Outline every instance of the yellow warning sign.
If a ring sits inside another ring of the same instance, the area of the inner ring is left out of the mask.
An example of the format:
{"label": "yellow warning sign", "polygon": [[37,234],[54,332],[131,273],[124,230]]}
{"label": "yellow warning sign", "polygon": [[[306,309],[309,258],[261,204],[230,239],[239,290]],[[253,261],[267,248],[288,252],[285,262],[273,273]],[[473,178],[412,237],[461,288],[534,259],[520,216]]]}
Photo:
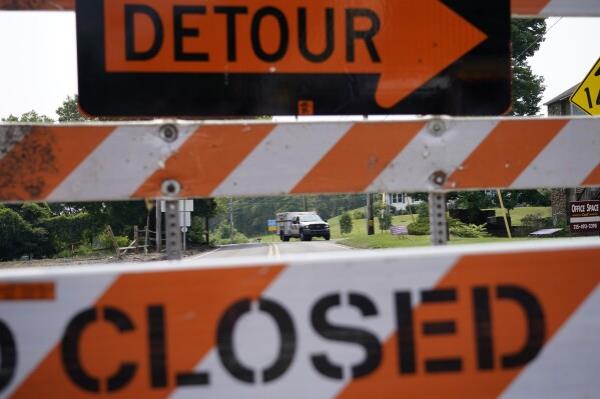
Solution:
{"label": "yellow warning sign", "polygon": [[571,97],[570,101],[588,114],[593,115],[600,115],[600,57],[581,83]]}

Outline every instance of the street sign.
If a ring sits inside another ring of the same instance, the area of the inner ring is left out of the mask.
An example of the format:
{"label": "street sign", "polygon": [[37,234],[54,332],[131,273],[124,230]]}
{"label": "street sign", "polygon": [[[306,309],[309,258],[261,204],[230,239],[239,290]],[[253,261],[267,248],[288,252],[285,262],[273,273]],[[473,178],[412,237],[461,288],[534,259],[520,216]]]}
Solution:
{"label": "street sign", "polygon": [[[193,200],[178,200],[178,211],[181,212],[193,212],[194,209]],[[166,201],[161,199],[160,204],[161,208],[161,212],[166,212]]]}
{"label": "street sign", "polygon": [[510,0],[444,2],[437,0],[354,0],[350,2],[331,0],[290,0],[274,3],[267,0],[210,0],[194,5],[183,5],[170,0],[77,0],[76,5],[80,104],[87,113],[99,116],[180,116],[374,114],[498,115],[508,110],[510,102]]}
{"label": "street sign", "polygon": [[600,390],[600,316],[600,242],[596,239],[565,240],[428,249],[406,248],[388,251],[354,251],[323,254],[319,257],[283,257],[277,260],[241,259],[99,265],[63,270],[44,267],[6,270],[0,275],[0,347],[2,353],[0,395],[9,398],[281,398],[292,399],[367,398],[595,398]]}
{"label": "street sign", "polygon": [[277,222],[275,219],[271,219],[267,221],[267,225],[269,233],[270,232],[276,232],[278,228],[277,227]]}
{"label": "street sign", "polygon": [[600,200],[591,200],[587,201],[577,201],[569,203],[570,230],[573,233],[589,234],[600,233]]}
{"label": "street sign", "polygon": [[570,101],[588,114],[593,115],[600,115],[600,57],[570,98]]}

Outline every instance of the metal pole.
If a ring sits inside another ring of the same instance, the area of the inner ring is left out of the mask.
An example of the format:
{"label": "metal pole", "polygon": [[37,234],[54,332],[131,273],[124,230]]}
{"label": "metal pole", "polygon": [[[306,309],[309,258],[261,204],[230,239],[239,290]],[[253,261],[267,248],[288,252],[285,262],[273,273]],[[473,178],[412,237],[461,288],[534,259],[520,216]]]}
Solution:
{"label": "metal pole", "polygon": [[183,246],[183,250],[185,253],[186,249],[186,233],[187,229],[185,231],[184,229],[182,236]]}
{"label": "metal pole", "polygon": [[179,200],[166,200],[166,213],[165,211],[166,224],[165,228],[166,232],[166,245],[167,259],[172,260],[177,260],[182,258],[181,235],[181,229],[179,225],[179,211],[178,213],[179,204]]}
{"label": "metal pole", "polygon": [[446,245],[448,238],[448,230],[446,216],[446,195],[442,192],[429,192],[429,213],[430,221],[431,239],[433,245]]}
{"label": "metal pole", "polygon": [[367,194],[367,234],[370,235],[374,235],[375,231],[374,230],[374,225],[373,204],[373,198],[372,194]]}
{"label": "metal pole", "polygon": [[155,214],[156,216],[156,224],[155,228],[156,232],[155,234],[156,242],[156,249],[159,254],[161,250],[162,238],[162,219],[161,204],[161,200],[156,200]]}

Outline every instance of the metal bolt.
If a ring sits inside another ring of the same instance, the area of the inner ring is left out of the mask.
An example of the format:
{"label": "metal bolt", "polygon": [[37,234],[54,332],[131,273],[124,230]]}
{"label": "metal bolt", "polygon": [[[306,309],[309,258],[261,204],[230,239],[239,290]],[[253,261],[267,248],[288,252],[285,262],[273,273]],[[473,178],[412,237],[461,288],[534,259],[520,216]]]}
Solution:
{"label": "metal bolt", "polygon": [[430,179],[435,185],[440,186],[444,185],[446,183],[447,177],[446,173],[442,171],[436,171],[431,175]]}
{"label": "metal bolt", "polygon": [[181,184],[177,181],[173,179],[170,179],[163,181],[161,185],[161,191],[164,195],[169,196],[174,196],[178,195],[181,190]]}
{"label": "metal bolt", "polygon": [[167,124],[160,127],[159,132],[160,137],[167,143],[171,143],[177,140],[178,136],[178,130],[176,126],[172,124]]}
{"label": "metal bolt", "polygon": [[443,121],[439,120],[435,120],[431,121],[428,127],[430,132],[435,136],[441,136],[446,129],[446,127]]}

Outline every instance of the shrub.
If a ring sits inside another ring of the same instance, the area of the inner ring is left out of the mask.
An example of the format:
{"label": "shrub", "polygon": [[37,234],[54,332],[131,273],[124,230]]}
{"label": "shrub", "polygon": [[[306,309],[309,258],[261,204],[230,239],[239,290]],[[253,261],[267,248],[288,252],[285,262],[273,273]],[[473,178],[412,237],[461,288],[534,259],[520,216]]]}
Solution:
{"label": "shrub", "polygon": [[353,219],[357,220],[360,219],[365,219],[365,214],[364,210],[358,209],[359,210],[355,210],[352,215]]}
{"label": "shrub", "polygon": [[407,226],[408,234],[413,235],[426,235],[430,234],[430,226],[428,221],[424,222],[418,220],[415,222],[411,223]]}
{"label": "shrub", "polygon": [[460,237],[466,237],[475,238],[488,237],[489,235],[485,229],[485,225],[466,224],[459,222],[453,226],[449,226],[450,234]]}
{"label": "shrub", "polygon": [[[232,243],[231,234],[231,227],[226,220],[219,225],[214,234],[214,244],[219,245],[230,244]],[[233,244],[246,243],[250,240],[242,233],[233,228]]]}
{"label": "shrub", "polygon": [[204,223],[204,219],[199,216],[193,216],[191,225],[187,234],[187,237],[190,242],[198,244],[204,244],[206,239],[205,234]]}
{"label": "shrub", "polygon": [[530,229],[537,230],[548,227],[552,227],[552,222],[551,218],[544,218],[539,212],[534,214],[529,214],[524,216],[521,220],[521,225]]}
{"label": "shrub", "polygon": [[[98,236],[98,240],[100,244],[100,249],[113,249],[113,243],[111,238],[108,232],[103,232]],[[129,245],[129,238],[126,236],[114,236],[117,243],[117,246],[121,247],[125,247]]]}
{"label": "shrub", "polygon": [[353,228],[353,224],[352,219],[349,213],[346,212],[341,216],[339,221],[341,234],[350,234]]}

